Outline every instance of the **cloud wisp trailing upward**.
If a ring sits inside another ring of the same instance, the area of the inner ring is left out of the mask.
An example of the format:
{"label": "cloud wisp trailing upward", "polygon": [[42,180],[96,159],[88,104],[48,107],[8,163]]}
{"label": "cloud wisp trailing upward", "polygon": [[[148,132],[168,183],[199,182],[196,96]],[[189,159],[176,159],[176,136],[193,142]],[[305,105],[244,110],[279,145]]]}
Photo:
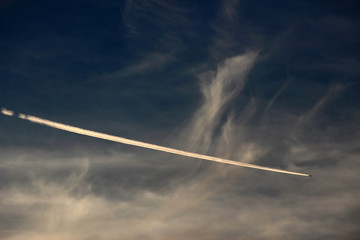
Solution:
{"label": "cloud wisp trailing upward", "polygon": [[247,75],[255,63],[258,53],[256,52],[249,52],[225,60],[224,63],[218,65],[216,74],[205,74],[199,77],[202,82],[201,87],[201,91],[204,99],[201,107],[197,110],[187,131],[185,131],[186,138],[190,139],[191,145],[195,146],[202,151],[206,152],[210,146],[211,141],[215,130],[221,119],[221,118],[231,102],[237,94],[243,90],[247,79]]}
{"label": "cloud wisp trailing upward", "polygon": [[27,115],[20,113],[19,118],[32,122],[48,126],[54,128],[78,134],[111,141],[144,148],[165,152],[183,156],[206,160],[216,162],[239,166],[244,167],[262,170],[275,172],[294,175],[303,176],[312,176],[307,174],[289,171],[283,170],[260,166],[252,164],[244,163],[216,157],[194,153],[176,149],[157,145],[134,140],[124,138],[107,134],[102,133],[84,129],[72,126],[43,119],[35,116]]}

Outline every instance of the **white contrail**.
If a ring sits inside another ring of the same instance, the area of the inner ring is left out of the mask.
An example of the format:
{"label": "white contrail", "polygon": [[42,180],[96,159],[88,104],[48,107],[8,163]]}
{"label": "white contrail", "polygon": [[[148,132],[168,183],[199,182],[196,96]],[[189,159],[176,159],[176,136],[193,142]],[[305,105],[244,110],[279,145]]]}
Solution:
{"label": "white contrail", "polygon": [[[239,162],[216,157],[199,154],[175,149],[157,145],[134,140],[124,138],[102,133],[97,132],[80,128],[51,121],[37,117],[23,114],[18,114],[19,118],[40,124],[70,132],[106,140],[140,147],[179,155],[189,157],[206,160],[222,163],[244,167],[263,170],[288,174],[303,176],[312,176],[307,174],[277,169],[260,166],[257,165]],[[12,116],[13,115],[7,114],[9,110],[2,110],[3,114]]]}
{"label": "white contrail", "polygon": [[1,113],[5,115],[12,116],[14,115],[14,112],[10,110],[4,109],[6,108],[1,108]]}

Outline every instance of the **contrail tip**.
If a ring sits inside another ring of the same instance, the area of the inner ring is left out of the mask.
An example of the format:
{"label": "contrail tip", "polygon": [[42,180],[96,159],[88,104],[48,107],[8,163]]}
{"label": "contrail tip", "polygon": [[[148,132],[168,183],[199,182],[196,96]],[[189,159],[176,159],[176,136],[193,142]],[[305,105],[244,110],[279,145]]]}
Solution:
{"label": "contrail tip", "polygon": [[1,108],[1,113],[8,116],[13,116],[14,114],[14,112],[5,108]]}

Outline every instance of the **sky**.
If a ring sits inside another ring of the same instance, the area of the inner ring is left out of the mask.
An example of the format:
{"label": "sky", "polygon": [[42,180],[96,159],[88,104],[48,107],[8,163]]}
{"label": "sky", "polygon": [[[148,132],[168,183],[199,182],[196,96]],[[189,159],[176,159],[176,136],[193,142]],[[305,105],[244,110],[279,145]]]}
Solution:
{"label": "sky", "polygon": [[[229,240],[291,239],[300,240],[356,240],[360,233],[360,81],[360,34],[359,3],[355,1],[294,1],[236,0],[210,1],[140,0],[116,1],[76,0],[50,1],[2,0],[0,6],[0,107],[15,111],[14,116],[0,114],[0,238],[6,240],[36,239],[111,240],[176,239]],[[66,132],[15,117],[21,113],[94,131],[187,151],[273,168],[310,174],[312,178],[245,168],[164,153]]]}

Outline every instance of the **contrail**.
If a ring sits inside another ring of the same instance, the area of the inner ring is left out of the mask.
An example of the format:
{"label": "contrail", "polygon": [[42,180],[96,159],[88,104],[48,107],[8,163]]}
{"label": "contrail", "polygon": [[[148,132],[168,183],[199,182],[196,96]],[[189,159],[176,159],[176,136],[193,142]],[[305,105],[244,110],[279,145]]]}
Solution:
{"label": "contrail", "polygon": [[2,114],[9,116],[13,116],[14,114],[14,112],[10,110],[8,110],[4,108],[2,108],[1,111]]}
{"label": "contrail", "polygon": [[[35,116],[27,115],[20,113],[18,116],[19,118],[54,128],[78,134],[111,141],[125,144],[145,148],[165,152],[183,156],[206,160],[216,162],[250,168],[282,173],[287,174],[303,176],[311,177],[311,175],[307,174],[289,171],[277,169],[251,164],[239,162],[221,158],[205,155],[189,152],[172,148],[157,145],[134,140],[124,138],[89,130],[84,129],[68,125],[63,124],[40,118]],[[14,116],[13,112],[4,108],[0,111],[5,115]]]}

